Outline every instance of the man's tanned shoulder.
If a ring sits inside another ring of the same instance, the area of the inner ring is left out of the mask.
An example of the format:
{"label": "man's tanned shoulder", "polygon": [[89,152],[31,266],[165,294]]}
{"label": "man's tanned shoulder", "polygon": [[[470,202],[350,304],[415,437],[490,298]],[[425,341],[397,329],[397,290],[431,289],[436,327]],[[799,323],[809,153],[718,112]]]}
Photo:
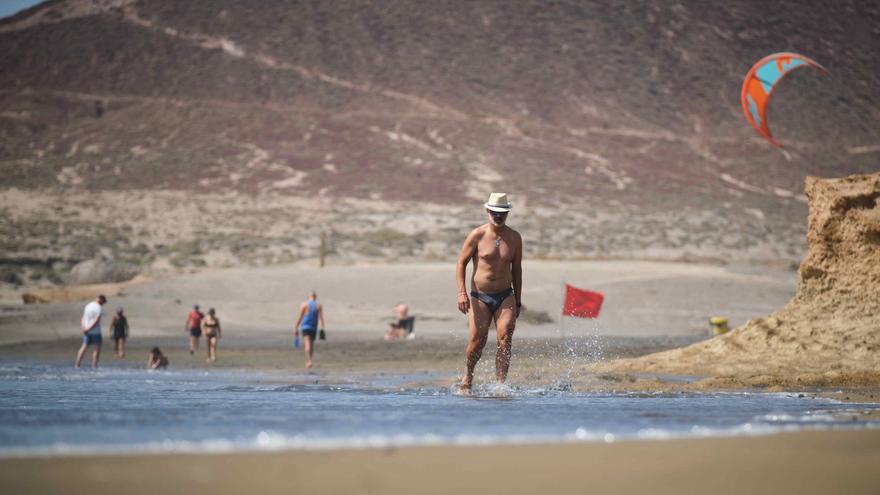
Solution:
{"label": "man's tanned shoulder", "polygon": [[513,229],[510,229],[510,230],[518,244],[522,245],[522,238],[521,234],[517,231]]}
{"label": "man's tanned shoulder", "polygon": [[479,226],[475,228],[469,233],[468,238],[479,238],[486,234],[488,228],[488,224],[484,224]]}

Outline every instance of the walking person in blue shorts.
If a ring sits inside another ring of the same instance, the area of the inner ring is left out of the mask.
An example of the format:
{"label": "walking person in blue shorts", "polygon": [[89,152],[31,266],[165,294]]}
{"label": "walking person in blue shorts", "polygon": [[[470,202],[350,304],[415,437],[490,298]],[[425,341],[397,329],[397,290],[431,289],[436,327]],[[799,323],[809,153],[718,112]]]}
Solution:
{"label": "walking person in blue shorts", "polygon": [[105,295],[99,295],[96,300],[89,303],[85,306],[83,316],[81,320],[81,329],[83,337],[82,345],[76,356],[75,367],[79,368],[87,350],[90,345],[94,345],[92,360],[92,367],[97,369],[102,343],[102,330],[101,325],[102,307],[107,301]]}
{"label": "walking person in blue shorts", "polygon": [[308,300],[301,305],[295,326],[294,335],[297,336],[302,332],[302,339],[306,356],[305,368],[310,368],[314,365],[312,359],[315,339],[319,331],[324,334],[324,325],[322,305],[317,302],[317,296],[315,291],[311,291]]}

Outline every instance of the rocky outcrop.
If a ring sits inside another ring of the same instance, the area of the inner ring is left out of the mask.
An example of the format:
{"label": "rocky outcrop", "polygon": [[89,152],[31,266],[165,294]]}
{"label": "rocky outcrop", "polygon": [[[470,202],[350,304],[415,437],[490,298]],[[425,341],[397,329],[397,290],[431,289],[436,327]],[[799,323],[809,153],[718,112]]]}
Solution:
{"label": "rocky outcrop", "polygon": [[137,275],[139,271],[134,265],[113,260],[95,259],[91,259],[80,262],[73,267],[68,278],[69,283],[75,285],[106,283],[122,282],[130,279]]}
{"label": "rocky outcrop", "polygon": [[876,174],[826,180],[809,177],[806,184],[806,193],[810,202],[808,237],[809,250],[800,267],[800,282],[793,306],[856,319],[873,315],[880,315],[880,205],[880,173]]}
{"label": "rocky outcrop", "polygon": [[624,371],[633,370],[668,373],[753,376],[784,378],[786,383],[822,384],[841,383],[836,379],[857,373],[880,372],[880,173],[835,179],[806,178],[806,193],[809,199],[808,252],[800,267],[800,280],[796,295],[786,306],[768,316],[751,320],[728,334],[684,348],[609,364],[608,368]]}

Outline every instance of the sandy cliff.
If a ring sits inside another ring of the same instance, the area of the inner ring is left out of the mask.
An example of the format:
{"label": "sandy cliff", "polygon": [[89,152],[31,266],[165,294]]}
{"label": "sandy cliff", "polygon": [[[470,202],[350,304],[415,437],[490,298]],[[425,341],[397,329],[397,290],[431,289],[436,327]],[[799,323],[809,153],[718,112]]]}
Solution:
{"label": "sandy cliff", "polygon": [[785,307],[765,317],[753,319],[730,333],[685,348],[607,364],[611,370],[727,376],[753,384],[798,384],[810,385],[853,384],[877,381],[880,368],[880,173],[834,179],[806,178],[806,194],[809,200],[808,252],[800,267],[800,280],[796,295]]}

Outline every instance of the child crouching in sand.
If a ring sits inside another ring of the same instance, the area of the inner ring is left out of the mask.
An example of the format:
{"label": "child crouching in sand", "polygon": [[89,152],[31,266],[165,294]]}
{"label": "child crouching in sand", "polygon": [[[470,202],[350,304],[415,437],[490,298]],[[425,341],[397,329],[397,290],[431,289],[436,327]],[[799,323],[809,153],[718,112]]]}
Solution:
{"label": "child crouching in sand", "polygon": [[148,361],[148,369],[166,369],[169,363],[168,359],[161,351],[158,347],[153,347],[150,353]]}

